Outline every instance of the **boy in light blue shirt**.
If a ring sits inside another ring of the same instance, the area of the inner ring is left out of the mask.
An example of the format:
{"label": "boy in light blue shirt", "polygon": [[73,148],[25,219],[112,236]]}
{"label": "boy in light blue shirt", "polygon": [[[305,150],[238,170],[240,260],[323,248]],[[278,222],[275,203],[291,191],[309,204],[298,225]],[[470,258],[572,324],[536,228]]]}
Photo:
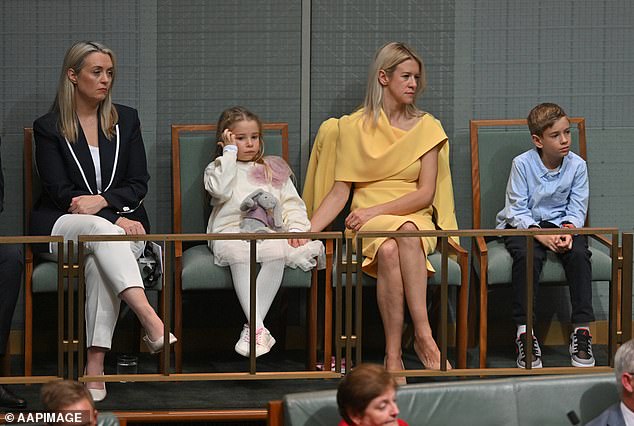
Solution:
{"label": "boy in light blue shirt", "polygon": [[[570,122],[562,108],[553,103],[542,103],[531,110],[528,117],[528,125],[535,148],[514,158],[507,186],[504,209],[497,214],[497,229],[560,228],[572,228],[583,227],[587,212],[589,189],[586,162],[578,155],[570,151]],[[557,254],[563,264],[571,296],[573,330],[570,339],[571,364],[576,367],[590,367],[594,365],[589,325],[594,319],[592,300],[590,253],[586,235],[535,235],[533,270],[535,298],[538,292],[540,275],[548,249]],[[507,249],[513,258],[512,275],[514,296],[513,303],[513,318],[517,326],[516,344],[517,350],[517,367],[524,368],[528,343],[526,329],[526,239],[522,235],[504,238]],[[530,343],[533,353],[532,368],[542,368],[541,352],[537,338],[533,335]]]}

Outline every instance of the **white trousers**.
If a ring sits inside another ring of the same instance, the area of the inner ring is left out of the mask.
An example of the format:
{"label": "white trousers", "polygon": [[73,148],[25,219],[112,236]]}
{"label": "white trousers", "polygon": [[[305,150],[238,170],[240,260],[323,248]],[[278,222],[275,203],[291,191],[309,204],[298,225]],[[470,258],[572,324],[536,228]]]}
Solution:
{"label": "white trousers", "polygon": [[[110,349],[113,334],[120,308],[119,294],[128,288],[135,287],[143,288],[143,283],[136,259],[142,254],[145,245],[145,241],[118,241],[85,243],[85,267],[86,301],[85,307],[87,347],[99,347]],[[65,241],[72,240],[76,242],[79,235],[125,235],[125,231],[120,227],[99,216],[79,214],[66,214],[58,219],[54,224],[51,235],[56,236],[63,236]],[[52,253],[44,256],[57,261],[57,244],[52,246]],[[75,252],[72,258],[76,258]]]}

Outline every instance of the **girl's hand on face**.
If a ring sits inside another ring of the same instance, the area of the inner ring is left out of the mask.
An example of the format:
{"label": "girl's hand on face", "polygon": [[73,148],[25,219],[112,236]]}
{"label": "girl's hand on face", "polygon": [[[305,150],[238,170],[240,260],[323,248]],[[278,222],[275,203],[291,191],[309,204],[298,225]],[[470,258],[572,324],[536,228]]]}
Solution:
{"label": "girl's hand on face", "polygon": [[222,134],[222,142],[226,145],[236,145],[235,136],[229,129],[225,129]]}

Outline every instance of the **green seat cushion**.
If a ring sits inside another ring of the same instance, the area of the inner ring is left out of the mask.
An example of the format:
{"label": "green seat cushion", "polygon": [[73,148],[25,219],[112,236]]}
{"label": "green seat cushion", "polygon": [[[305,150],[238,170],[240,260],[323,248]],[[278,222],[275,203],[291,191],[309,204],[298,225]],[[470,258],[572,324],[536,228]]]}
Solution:
{"label": "green seat cushion", "polygon": [[[283,398],[284,416],[284,424],[294,426],[294,425],[313,426],[329,426],[336,425],[340,422],[341,418],[338,412],[335,389],[334,390],[318,391],[289,394]],[[337,387],[334,383],[332,387]]]}
{"label": "green seat cushion", "polygon": [[[399,417],[412,425],[563,425],[570,424],[567,417],[568,411],[574,411],[584,424],[598,415],[605,409],[619,400],[613,373],[541,377],[530,377],[425,383],[404,386],[398,389],[397,400],[400,411]],[[336,425],[340,420],[336,400],[336,390],[329,391],[307,392],[286,395],[283,400],[285,425]]]}
{"label": "green seat cushion", "polygon": [[[488,267],[487,272],[489,285],[509,284],[512,280],[512,259],[502,239],[496,239],[487,243],[488,255]],[[591,254],[592,276],[593,281],[611,281],[611,268],[612,262],[610,256],[606,253],[594,247],[590,247]],[[555,253],[549,251],[540,278],[540,282],[547,283],[565,283],[566,281],[564,268]],[[478,262],[474,262],[478,276],[480,274]]]}
{"label": "green seat cushion", "polygon": [[48,261],[42,261],[35,265],[32,276],[32,289],[33,293],[57,292],[58,284],[58,267],[56,262]]}
{"label": "green seat cushion", "polygon": [[[57,291],[57,262],[49,261],[41,261],[35,265],[32,277],[32,289],[33,293],[48,293]],[[159,280],[151,290],[162,290],[162,280]],[[139,264],[139,269],[142,276],[144,275],[142,269],[144,265]],[[67,281],[65,278],[64,288],[67,289]],[[75,288],[77,288],[76,280],[75,282]]]}
{"label": "green seat cushion", "polygon": [[513,384],[511,380],[476,380],[472,381],[458,382],[431,383],[412,385],[399,389],[397,396],[398,405],[401,411],[400,417],[411,424],[430,425],[508,425],[514,424],[516,417],[516,408],[514,403]]}
{"label": "green seat cushion", "polygon": [[[412,425],[513,425],[516,420],[515,398],[513,394],[513,386],[511,380],[496,380],[494,386],[491,380],[479,380],[456,384],[455,382],[410,385],[399,388],[397,395],[397,401],[400,411],[399,417]],[[292,425],[317,426],[336,425],[341,418],[338,412],[335,390],[292,394],[286,395],[283,400],[285,424]]]}
{"label": "green seat cushion", "polygon": [[[214,263],[213,255],[206,244],[191,247],[184,251],[182,258],[182,287],[183,291],[190,290],[233,289],[232,277],[229,267],[220,267]],[[282,286],[290,288],[309,288],[311,284],[311,272],[305,272],[300,269],[285,268]]]}
{"label": "green seat cushion", "polygon": [[567,412],[574,411],[581,420],[581,424],[585,424],[597,416],[606,408],[619,401],[615,375],[611,373],[603,373],[601,374],[552,376],[546,377],[536,377],[528,379],[515,379],[515,396],[517,400],[518,420],[519,425],[553,425],[558,424],[565,425],[570,424],[567,418]]}

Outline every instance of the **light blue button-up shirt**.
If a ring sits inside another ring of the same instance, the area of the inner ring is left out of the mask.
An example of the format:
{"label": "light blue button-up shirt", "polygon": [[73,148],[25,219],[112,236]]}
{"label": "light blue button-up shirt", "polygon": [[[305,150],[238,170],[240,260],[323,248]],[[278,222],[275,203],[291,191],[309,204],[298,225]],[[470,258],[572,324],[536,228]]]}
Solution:
{"label": "light blue button-up shirt", "polygon": [[589,193],[589,186],[586,162],[579,156],[572,152],[564,157],[560,168],[555,171],[548,170],[544,165],[536,149],[532,149],[514,158],[506,189],[505,206],[498,214],[496,218],[496,229],[504,229],[507,225],[521,229],[525,229],[542,221],[548,221],[558,226],[565,222],[570,222],[576,227],[583,227],[587,212]]}

